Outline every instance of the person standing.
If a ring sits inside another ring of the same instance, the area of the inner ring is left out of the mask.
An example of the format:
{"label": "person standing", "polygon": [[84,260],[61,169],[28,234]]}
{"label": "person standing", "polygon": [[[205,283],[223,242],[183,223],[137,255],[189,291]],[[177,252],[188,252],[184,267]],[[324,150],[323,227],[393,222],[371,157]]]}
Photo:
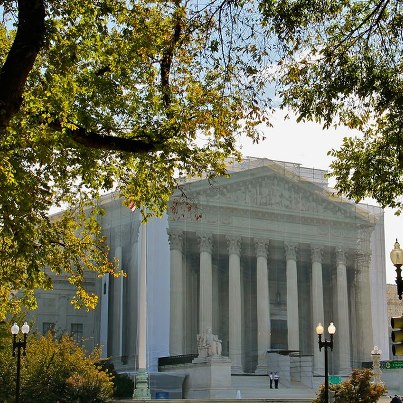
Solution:
{"label": "person standing", "polygon": [[275,372],[273,376],[275,387],[275,389],[278,389],[279,377],[278,372]]}
{"label": "person standing", "polygon": [[273,383],[273,372],[270,372],[269,375],[270,389],[272,389]]}

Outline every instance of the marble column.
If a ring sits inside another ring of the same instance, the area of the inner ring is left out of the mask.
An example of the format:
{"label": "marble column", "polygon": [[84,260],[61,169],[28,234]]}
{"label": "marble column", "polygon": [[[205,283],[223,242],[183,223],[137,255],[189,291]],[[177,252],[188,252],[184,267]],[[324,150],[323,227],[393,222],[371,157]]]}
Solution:
{"label": "marble column", "polygon": [[232,236],[227,238],[229,255],[229,357],[231,360],[231,372],[236,374],[243,373],[242,364],[242,322],[241,283],[240,255],[241,241],[241,237]]}
{"label": "marble column", "polygon": [[138,293],[139,297],[138,306],[138,334],[137,339],[138,363],[138,367],[135,378],[135,382],[133,394],[133,400],[151,400],[150,381],[148,372],[147,351],[147,329],[148,325],[147,316],[147,224],[143,223],[140,229],[140,252],[139,279],[139,289]]}
{"label": "marble column", "polygon": [[258,364],[255,373],[258,374],[267,374],[267,350],[271,348],[271,332],[270,309],[269,287],[268,270],[268,244],[266,240],[256,239],[255,243],[257,264],[256,269],[257,283],[256,287],[257,307],[257,338],[258,360]]}
{"label": "marble column", "polygon": [[203,233],[204,234],[198,234],[200,250],[200,281],[199,288],[200,286],[199,309],[199,333],[203,332],[207,329],[212,327],[212,317],[213,313],[212,296],[212,235]]}
{"label": "marble column", "polygon": [[169,231],[170,255],[170,328],[170,355],[181,355],[185,353],[184,349],[185,345],[184,328],[184,302],[183,298],[185,286],[185,282],[183,274],[183,256],[182,247],[183,243],[181,231]]}
{"label": "marble column", "polygon": [[[113,308],[112,325],[114,330],[112,339],[113,341],[113,356],[121,358],[123,355],[123,308],[123,283],[124,277],[122,276],[117,278],[113,278]],[[119,270],[122,270],[122,246],[116,247],[114,256],[118,260],[118,264]]]}
{"label": "marble column", "polygon": [[298,293],[297,270],[296,256],[297,254],[297,244],[291,243],[285,243],[286,265],[287,296],[287,315],[288,337],[288,350],[299,350],[299,334]]}
{"label": "marble column", "polygon": [[109,278],[110,274],[106,274],[102,277],[101,290],[100,313],[100,336],[101,358],[104,359],[108,359],[108,339],[109,317]]}
{"label": "marble column", "polygon": [[357,339],[356,341],[358,353],[358,362],[354,365],[361,366],[362,361],[370,361],[370,353],[373,347],[373,330],[371,302],[370,273],[369,274],[370,257],[369,253],[358,252],[356,255],[356,277],[355,281],[356,295],[356,322],[356,335]]}
{"label": "marble column", "polygon": [[127,316],[128,318],[126,331],[128,343],[126,343],[126,353],[128,357],[128,364],[134,368],[137,366],[137,344],[134,342],[137,338],[137,332],[138,314],[137,309],[133,309],[138,305],[139,296],[138,293],[139,289],[138,284],[138,264],[141,258],[140,253],[140,216],[136,216],[134,220],[132,221],[130,229],[134,242],[130,247],[130,253],[127,276],[126,280],[127,284],[127,307],[130,307],[130,312]]}
{"label": "marble column", "polygon": [[347,279],[346,258],[345,251],[341,249],[337,249],[336,252],[336,319],[335,323],[337,331],[335,338],[335,343],[338,348],[339,375],[348,375],[351,371],[351,361],[350,338],[350,328],[349,313],[348,294]]}
{"label": "marble column", "polygon": [[313,320],[312,337],[314,338],[313,347],[314,356],[313,365],[314,374],[324,375],[324,365],[323,356],[319,350],[317,340],[317,336],[315,332],[315,329],[319,322],[324,326],[327,326],[324,322],[324,310],[323,289],[322,266],[322,258],[323,252],[321,248],[317,246],[312,246],[311,249],[312,271],[312,276],[311,280],[312,284],[312,322]]}

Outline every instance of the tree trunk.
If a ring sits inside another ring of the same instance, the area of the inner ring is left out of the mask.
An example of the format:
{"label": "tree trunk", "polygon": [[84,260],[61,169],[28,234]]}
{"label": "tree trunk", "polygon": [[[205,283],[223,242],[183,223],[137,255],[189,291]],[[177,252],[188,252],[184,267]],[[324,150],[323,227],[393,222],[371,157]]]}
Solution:
{"label": "tree trunk", "polygon": [[18,23],[17,32],[13,43],[5,62],[0,71],[0,133],[6,128],[9,123],[11,118],[19,111],[22,103],[22,96],[25,84],[28,76],[33,67],[36,58],[44,42],[45,32],[45,11],[44,0],[18,0]]}

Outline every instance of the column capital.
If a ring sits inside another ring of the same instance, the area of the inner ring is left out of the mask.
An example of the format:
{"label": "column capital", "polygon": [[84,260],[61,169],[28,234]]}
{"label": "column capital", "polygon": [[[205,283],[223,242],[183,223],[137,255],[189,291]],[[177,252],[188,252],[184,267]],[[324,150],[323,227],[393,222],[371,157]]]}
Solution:
{"label": "column capital", "polygon": [[207,252],[211,254],[213,246],[212,235],[211,233],[197,233],[197,235],[199,242],[200,252]]}
{"label": "column capital", "polygon": [[345,250],[341,248],[337,248],[336,251],[336,263],[337,265],[341,264],[342,265],[346,265],[346,252]]}
{"label": "column capital", "polygon": [[289,260],[296,260],[297,255],[298,245],[297,243],[287,242],[285,242],[284,247],[285,247],[285,251],[286,259]]}
{"label": "column capital", "polygon": [[269,241],[268,241],[264,239],[255,238],[255,245],[256,257],[263,257],[267,259],[268,257],[268,251]]}
{"label": "column capital", "polygon": [[312,245],[311,248],[311,257],[312,263],[316,262],[321,264],[322,263],[323,253],[323,248],[317,245]]}
{"label": "column capital", "polygon": [[228,246],[228,250],[230,254],[235,254],[239,256],[240,256],[241,242],[241,237],[239,236],[226,236],[227,244]]}
{"label": "column capital", "polygon": [[170,247],[171,250],[177,250],[182,251],[183,243],[183,233],[182,231],[174,230],[167,230]]}

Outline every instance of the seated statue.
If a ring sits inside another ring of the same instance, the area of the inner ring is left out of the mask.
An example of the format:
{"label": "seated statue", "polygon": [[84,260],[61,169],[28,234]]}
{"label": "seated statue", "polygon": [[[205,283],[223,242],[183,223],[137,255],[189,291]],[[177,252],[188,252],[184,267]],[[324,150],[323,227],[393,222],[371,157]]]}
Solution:
{"label": "seated statue", "polygon": [[222,348],[222,341],[218,339],[218,336],[213,334],[211,328],[207,328],[206,331],[201,334],[197,335],[198,347],[198,353],[200,358],[204,358],[214,356],[221,356]]}

